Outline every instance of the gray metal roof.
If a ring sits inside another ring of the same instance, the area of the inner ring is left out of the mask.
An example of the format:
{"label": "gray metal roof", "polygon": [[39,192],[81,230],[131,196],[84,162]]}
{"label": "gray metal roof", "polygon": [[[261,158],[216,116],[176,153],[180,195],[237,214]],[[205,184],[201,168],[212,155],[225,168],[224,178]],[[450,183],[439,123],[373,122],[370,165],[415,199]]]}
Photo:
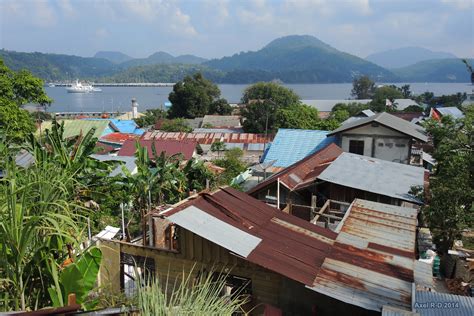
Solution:
{"label": "gray metal roof", "polygon": [[456,119],[459,119],[464,117],[464,114],[456,107],[439,107],[435,109],[442,115],[444,116],[448,115],[451,116]]}
{"label": "gray metal roof", "polygon": [[239,127],[241,126],[240,121],[240,116],[228,115],[205,115],[202,122],[201,126],[206,126],[204,125],[208,124],[214,127]]}
{"label": "gray metal roof", "polygon": [[26,168],[30,166],[30,165],[34,163],[35,159],[28,151],[24,150],[20,150],[20,152],[16,155],[15,160],[16,165],[21,167]]}
{"label": "gray metal roof", "polygon": [[376,122],[382,125],[395,130],[419,140],[425,142],[428,140],[427,136],[425,135],[425,131],[422,127],[407,121],[385,112],[376,114],[376,115],[350,122],[329,133],[328,135],[332,135],[355,128],[374,122]]}
{"label": "gray metal roof", "polygon": [[[132,156],[116,156],[104,155],[92,154],[91,157],[100,161],[119,161],[124,162],[124,167],[133,175],[136,171],[137,167],[135,161],[136,158]],[[113,177],[114,176],[120,175],[124,175],[122,168],[122,165],[119,165],[111,172],[109,176]]]}
{"label": "gray metal roof", "polygon": [[227,249],[241,256],[246,257],[259,245],[262,239],[248,233],[221,220],[194,206],[190,206],[182,210],[167,217],[167,219],[190,231]]}
{"label": "gray metal roof", "polygon": [[470,316],[474,314],[474,298],[470,297],[436,292],[420,291],[416,291],[413,309],[417,311],[422,316],[442,316],[446,315],[455,316]]}
{"label": "gray metal roof", "polygon": [[319,175],[318,179],[341,185],[387,196],[411,202],[419,203],[419,200],[408,193],[412,186],[424,186],[424,168],[391,162],[375,158],[348,153],[342,153],[335,161]]}

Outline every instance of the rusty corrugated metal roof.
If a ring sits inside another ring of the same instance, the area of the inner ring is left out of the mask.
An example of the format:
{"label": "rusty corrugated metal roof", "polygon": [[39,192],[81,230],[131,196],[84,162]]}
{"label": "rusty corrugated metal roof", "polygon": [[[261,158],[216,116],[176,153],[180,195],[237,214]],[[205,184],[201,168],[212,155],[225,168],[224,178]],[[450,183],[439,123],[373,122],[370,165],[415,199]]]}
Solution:
{"label": "rusty corrugated metal roof", "polygon": [[[195,208],[210,215],[214,218],[211,225],[206,226],[207,239],[241,255],[249,261],[264,267],[307,285],[311,285],[325,257],[336,237],[335,233],[280,211],[244,193],[231,188],[223,188],[211,194],[203,193],[196,198],[192,198],[173,209],[162,213],[167,219],[197,234],[205,223],[199,224],[189,216],[174,216],[174,214],[195,212]],[[254,241],[256,237],[261,240],[257,243],[250,245],[241,245],[241,240],[245,238]],[[238,229],[240,233],[230,231],[225,228],[230,225]],[[215,237],[211,240],[209,236]]]}
{"label": "rusty corrugated metal roof", "polygon": [[335,243],[323,264],[312,289],[318,292],[357,306],[372,310],[381,311],[382,306],[388,305],[410,310],[411,302],[412,285],[414,281],[415,257],[415,240],[417,220],[417,210],[415,209],[356,199],[352,204],[336,231],[338,235]]}
{"label": "rusty corrugated metal roof", "polygon": [[193,140],[197,142],[202,145],[205,144],[209,145],[217,141],[220,141],[226,143],[242,143],[246,144],[255,143],[268,143],[272,141],[274,136],[269,134],[266,138],[264,134],[240,133],[195,133],[173,132],[151,131],[153,132],[147,132],[142,135],[142,139],[147,140],[157,139],[176,140]]}
{"label": "rusty corrugated metal roof", "polygon": [[135,134],[127,134],[118,132],[114,132],[103,136],[99,139],[99,141],[107,143],[119,144],[123,144],[125,141],[130,139],[134,140],[139,138],[139,136]]}
{"label": "rusty corrugated metal roof", "polygon": [[305,186],[306,184],[314,182],[319,174],[327,168],[332,161],[333,161],[343,152],[342,149],[333,143],[316,152],[275,174],[266,180],[262,182],[247,192],[249,194],[256,192],[276,182],[279,177],[280,179],[280,183],[285,186],[290,190],[294,190]]}
{"label": "rusty corrugated metal roof", "polygon": [[[197,143],[191,140],[182,141],[170,140],[148,140],[138,139],[139,142],[142,147],[146,147],[150,158],[153,158],[152,145],[154,143],[158,155],[165,151],[166,156],[171,156],[175,154],[182,154],[185,160],[191,159],[193,155],[197,145]],[[120,149],[118,155],[121,156],[134,156],[136,151],[136,147],[135,146],[136,140],[130,139],[126,140]]]}
{"label": "rusty corrugated metal roof", "polygon": [[[371,310],[381,311],[383,306],[393,306],[404,309],[410,308],[415,265],[415,239],[417,210],[358,199],[353,202],[335,233],[280,211],[239,191],[229,188],[223,188],[213,193],[204,193],[190,198],[159,214],[169,220],[241,256],[245,259],[303,284],[315,291],[347,303]],[[204,215],[192,217],[191,213]]]}

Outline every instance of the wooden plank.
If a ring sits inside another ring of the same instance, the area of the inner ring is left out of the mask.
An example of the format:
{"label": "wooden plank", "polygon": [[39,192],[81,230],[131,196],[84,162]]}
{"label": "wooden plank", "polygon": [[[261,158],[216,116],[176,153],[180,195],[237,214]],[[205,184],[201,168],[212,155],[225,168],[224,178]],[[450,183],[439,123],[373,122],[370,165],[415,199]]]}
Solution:
{"label": "wooden plank", "polygon": [[323,213],[329,205],[330,204],[330,200],[327,200],[316,216],[311,220],[311,223],[316,223],[319,218],[322,213],[323,215]]}

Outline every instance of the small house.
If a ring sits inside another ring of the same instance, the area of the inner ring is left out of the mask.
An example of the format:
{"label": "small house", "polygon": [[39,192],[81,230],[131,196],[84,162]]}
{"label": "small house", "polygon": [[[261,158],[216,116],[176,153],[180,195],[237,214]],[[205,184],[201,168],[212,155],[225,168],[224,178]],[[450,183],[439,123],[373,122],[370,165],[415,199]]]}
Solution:
{"label": "small house", "polygon": [[375,115],[350,122],[329,133],[328,136],[335,136],[336,142],[345,152],[377,158],[393,162],[397,162],[407,164],[410,162],[411,148],[413,143],[417,141],[422,142],[427,142],[428,138],[425,134],[424,128],[385,112],[382,112]]}

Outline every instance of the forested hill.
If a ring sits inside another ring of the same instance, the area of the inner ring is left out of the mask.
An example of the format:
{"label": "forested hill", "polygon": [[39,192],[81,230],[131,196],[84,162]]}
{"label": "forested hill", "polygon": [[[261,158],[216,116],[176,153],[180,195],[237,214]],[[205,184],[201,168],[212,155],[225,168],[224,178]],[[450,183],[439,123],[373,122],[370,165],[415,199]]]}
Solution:
{"label": "forested hill", "polygon": [[362,75],[367,75],[377,82],[469,82],[470,78],[465,66],[459,59],[442,59],[422,62],[402,68],[389,70],[356,56],[338,50],[312,36],[303,35],[282,37],[271,42],[258,51],[241,53],[228,57],[206,61],[202,58],[191,55],[183,55],[175,57],[165,52],[158,52],[146,58],[126,60],[128,56],[115,52],[102,52],[97,55],[106,58],[84,57],[56,54],[28,53],[0,50],[0,56],[8,67],[17,70],[25,68],[46,81],[85,79],[97,81],[136,82],[174,82],[181,79],[186,75],[200,71],[208,78],[217,83],[253,83],[259,81],[280,81],[286,83],[337,83],[352,82],[353,78]]}
{"label": "forested hill", "polygon": [[246,77],[262,76],[266,79],[278,79],[284,82],[295,83],[308,83],[317,82],[321,83],[344,82],[351,82],[354,76],[365,74],[370,76],[379,81],[393,81],[397,79],[395,75],[383,68],[356,56],[342,52],[321,41],[315,37],[306,35],[300,36],[294,35],[276,39],[258,51],[241,53],[219,59],[212,60],[203,64],[213,68],[229,72],[228,79],[233,81],[238,79],[237,75],[235,79],[230,73],[234,72],[240,75],[246,74]]}
{"label": "forested hill", "polygon": [[[457,59],[439,59],[424,61],[405,67],[391,70],[403,81],[410,82],[470,82],[470,75],[461,59],[455,58]],[[474,65],[474,59],[468,59],[470,65]]]}
{"label": "forested hill", "polygon": [[37,76],[46,81],[65,80],[73,80],[77,78],[95,78],[112,75],[118,71],[120,67],[108,60],[100,58],[72,56],[72,55],[53,54],[37,53],[39,52],[29,53],[17,52],[4,50],[0,50],[0,57],[8,67],[14,70],[27,69]]}

